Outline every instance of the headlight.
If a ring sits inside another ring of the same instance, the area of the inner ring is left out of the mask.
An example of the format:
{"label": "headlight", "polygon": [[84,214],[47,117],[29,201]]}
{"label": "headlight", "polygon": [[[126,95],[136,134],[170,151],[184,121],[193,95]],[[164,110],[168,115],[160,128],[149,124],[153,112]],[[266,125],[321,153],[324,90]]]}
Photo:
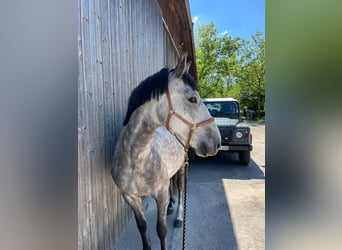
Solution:
{"label": "headlight", "polygon": [[243,133],[239,131],[238,130],[235,134],[236,138],[241,139],[243,137]]}

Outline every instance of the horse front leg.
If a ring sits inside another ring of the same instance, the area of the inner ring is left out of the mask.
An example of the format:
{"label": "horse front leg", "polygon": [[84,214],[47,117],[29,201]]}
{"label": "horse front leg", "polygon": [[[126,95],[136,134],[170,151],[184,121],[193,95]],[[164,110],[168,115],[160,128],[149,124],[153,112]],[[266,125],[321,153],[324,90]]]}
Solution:
{"label": "horse front leg", "polygon": [[174,222],[174,227],[176,227],[178,228],[182,226],[183,222],[183,207],[182,202],[183,198],[184,180],[184,169],[183,167],[178,171],[177,176],[178,196],[178,204],[177,209],[176,218]]}
{"label": "horse front leg", "polygon": [[148,236],[147,231],[147,225],[145,216],[143,210],[142,200],[141,197],[138,197],[126,194],[123,194],[123,196],[126,201],[132,209],[134,213],[136,221],[137,226],[141,235],[141,237],[143,245],[143,250],[151,250],[151,242]]}

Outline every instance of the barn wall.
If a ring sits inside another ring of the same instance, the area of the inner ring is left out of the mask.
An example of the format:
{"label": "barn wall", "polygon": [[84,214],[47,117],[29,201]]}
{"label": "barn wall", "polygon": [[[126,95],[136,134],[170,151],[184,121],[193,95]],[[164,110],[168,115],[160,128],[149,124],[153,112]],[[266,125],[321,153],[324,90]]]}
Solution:
{"label": "barn wall", "polygon": [[122,198],[110,175],[111,159],[118,136],[121,129],[129,96],[133,88],[143,79],[165,66],[174,67],[178,55],[166,29],[158,3],[154,0],[105,0],[79,0],[79,49],[78,53],[79,61],[78,130],[78,188],[79,192],[78,201],[79,206],[78,211],[79,230],[78,235],[79,249],[113,249],[132,216],[132,212]]}

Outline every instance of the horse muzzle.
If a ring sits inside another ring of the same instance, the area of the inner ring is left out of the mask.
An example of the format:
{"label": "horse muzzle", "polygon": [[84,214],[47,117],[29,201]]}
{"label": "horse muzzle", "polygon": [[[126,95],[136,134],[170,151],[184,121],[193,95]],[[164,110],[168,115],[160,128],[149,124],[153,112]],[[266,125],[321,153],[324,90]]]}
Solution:
{"label": "horse muzzle", "polygon": [[199,146],[195,148],[195,152],[198,156],[203,157],[213,156],[216,155],[221,146],[221,140],[219,139],[214,139],[216,140],[211,140],[203,142],[201,142]]}

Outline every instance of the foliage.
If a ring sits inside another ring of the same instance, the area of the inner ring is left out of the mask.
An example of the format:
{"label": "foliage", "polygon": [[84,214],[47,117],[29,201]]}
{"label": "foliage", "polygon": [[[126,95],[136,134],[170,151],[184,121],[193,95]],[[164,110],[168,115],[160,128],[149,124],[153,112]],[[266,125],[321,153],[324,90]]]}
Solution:
{"label": "foliage", "polygon": [[251,109],[259,111],[264,109],[265,95],[265,43],[261,32],[255,32],[257,33],[251,37],[253,38],[249,41],[244,39],[241,43],[240,52],[239,50],[240,56],[239,69],[236,76],[238,80],[237,82],[240,86],[240,102],[244,104]]}
{"label": "foliage", "polygon": [[218,32],[213,23],[212,22],[207,25],[202,25],[199,27],[196,42],[196,58],[199,83],[199,89],[201,97],[216,97],[227,96],[229,88],[234,82],[234,76],[233,72],[235,67],[236,58],[239,47],[238,39],[232,39],[226,35],[219,36]]}
{"label": "foliage", "polygon": [[199,83],[199,92],[202,98],[211,97],[233,97],[239,100],[242,107],[246,106],[250,109],[257,111],[264,109],[265,95],[265,44],[263,34],[258,31],[252,36],[251,40],[245,40],[238,37],[233,38],[225,34],[219,33],[212,21],[208,24],[203,24],[199,26],[195,39],[197,68]]}

